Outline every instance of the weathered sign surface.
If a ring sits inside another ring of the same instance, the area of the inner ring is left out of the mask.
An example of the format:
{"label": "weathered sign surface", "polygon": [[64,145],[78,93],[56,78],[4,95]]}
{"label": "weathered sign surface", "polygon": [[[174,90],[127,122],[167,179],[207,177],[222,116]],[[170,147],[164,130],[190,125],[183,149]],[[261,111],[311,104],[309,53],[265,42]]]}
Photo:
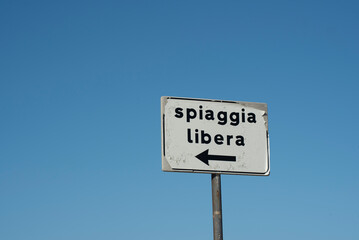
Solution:
{"label": "weathered sign surface", "polygon": [[267,104],[261,103],[227,101],[215,100],[181,98],[175,97],[161,97],[162,128],[162,171],[231,174],[254,175],[269,175],[270,170],[269,159],[269,145]]}

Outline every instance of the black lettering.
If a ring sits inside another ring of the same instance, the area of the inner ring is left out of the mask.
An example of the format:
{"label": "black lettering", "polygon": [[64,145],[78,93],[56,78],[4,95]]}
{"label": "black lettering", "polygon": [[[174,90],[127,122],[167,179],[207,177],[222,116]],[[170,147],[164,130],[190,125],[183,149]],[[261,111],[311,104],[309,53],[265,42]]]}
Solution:
{"label": "black lettering", "polygon": [[256,115],[253,113],[248,113],[248,116],[247,121],[251,123],[256,123]]}
{"label": "black lettering", "polygon": [[184,117],[183,116],[183,111],[182,113],[183,109],[181,108],[176,108],[175,111],[176,112],[175,117],[180,118]]}
{"label": "black lettering", "polygon": [[238,125],[240,121],[239,120],[240,117],[238,112],[232,112],[230,115],[231,125],[236,126]]}
{"label": "black lettering", "polygon": [[244,146],[245,145],[244,141],[244,137],[239,135],[237,136],[236,137],[237,141],[236,139],[236,145],[239,146]]}
{"label": "black lettering", "polygon": [[211,137],[210,135],[206,133],[202,130],[201,133],[201,143],[208,144],[211,142]]}
{"label": "black lettering", "polygon": [[223,140],[224,140],[223,136],[219,134],[217,134],[216,136],[215,134],[214,140],[216,144],[221,145],[223,144]]}
{"label": "black lettering", "polygon": [[211,110],[207,110],[206,111],[205,110],[206,114],[205,116],[206,120],[215,120],[214,116],[214,112]]}
{"label": "black lettering", "polygon": [[201,104],[199,107],[200,108],[199,113],[199,117],[202,121],[203,117],[203,112]]}
{"label": "black lettering", "polygon": [[221,111],[219,111],[217,116],[219,121],[218,120],[218,124],[223,125],[225,125],[227,122],[227,112]]}
{"label": "black lettering", "polygon": [[245,110],[243,107],[242,112],[242,122],[245,122]]}
{"label": "black lettering", "polygon": [[188,128],[187,131],[187,139],[189,143],[193,143],[193,141],[191,137],[191,129]]}
{"label": "black lettering", "polygon": [[234,138],[233,137],[232,135],[227,135],[227,145],[230,145],[230,139]]}
{"label": "black lettering", "polygon": [[190,122],[190,119],[192,119],[196,118],[197,114],[195,110],[196,109],[188,108],[186,110],[186,116],[187,122]]}
{"label": "black lettering", "polygon": [[198,129],[195,129],[195,143],[199,143]]}

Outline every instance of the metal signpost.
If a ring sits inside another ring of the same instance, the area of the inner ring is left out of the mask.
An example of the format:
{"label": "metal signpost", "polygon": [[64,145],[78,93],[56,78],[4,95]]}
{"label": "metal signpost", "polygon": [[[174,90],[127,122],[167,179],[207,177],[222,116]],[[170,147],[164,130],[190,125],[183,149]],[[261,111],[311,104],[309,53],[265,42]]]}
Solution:
{"label": "metal signpost", "polygon": [[162,133],[162,171],[174,172],[211,173],[212,181],[213,221],[214,240],[223,240],[221,192],[221,174],[253,175],[268,176],[270,172],[267,104],[260,103],[184,98],[172,97],[161,97]]}

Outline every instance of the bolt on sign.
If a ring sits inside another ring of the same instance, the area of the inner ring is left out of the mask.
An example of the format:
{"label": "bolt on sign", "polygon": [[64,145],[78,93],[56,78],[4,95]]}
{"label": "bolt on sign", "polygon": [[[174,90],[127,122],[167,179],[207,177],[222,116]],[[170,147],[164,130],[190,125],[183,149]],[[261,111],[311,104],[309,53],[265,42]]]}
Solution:
{"label": "bolt on sign", "polygon": [[172,97],[161,97],[162,133],[162,170],[172,172],[216,173],[223,174],[258,175],[268,176],[270,172],[267,104],[261,103],[215,100],[199,99]]}

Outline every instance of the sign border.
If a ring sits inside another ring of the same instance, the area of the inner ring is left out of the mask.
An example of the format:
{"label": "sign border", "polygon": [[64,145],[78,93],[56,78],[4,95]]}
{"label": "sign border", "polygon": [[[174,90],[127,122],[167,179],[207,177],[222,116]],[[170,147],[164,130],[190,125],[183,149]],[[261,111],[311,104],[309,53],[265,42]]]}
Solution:
{"label": "sign border", "polygon": [[267,104],[264,103],[248,102],[237,101],[219,100],[203,99],[191,98],[173,97],[165,96],[161,96],[161,138],[162,142],[161,146],[162,150],[161,152],[162,158],[162,171],[167,172],[173,172],[196,173],[219,174],[239,175],[258,176],[270,176],[270,155],[269,140],[268,125],[266,130],[267,146],[267,161],[268,167],[267,171],[263,172],[253,172],[231,171],[223,171],[201,170],[193,170],[177,168],[172,168],[169,164],[166,159],[165,150],[165,117],[164,108],[166,103],[168,99],[188,100],[195,101],[217,102],[228,103],[239,103],[248,106],[263,110],[267,112]]}

